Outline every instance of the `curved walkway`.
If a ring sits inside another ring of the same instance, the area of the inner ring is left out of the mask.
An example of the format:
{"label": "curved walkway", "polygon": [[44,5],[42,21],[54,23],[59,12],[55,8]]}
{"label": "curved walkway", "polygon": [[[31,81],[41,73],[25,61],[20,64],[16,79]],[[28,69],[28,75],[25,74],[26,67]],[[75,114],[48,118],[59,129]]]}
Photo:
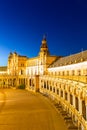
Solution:
{"label": "curved walkway", "polygon": [[5,90],[0,90],[0,130],[67,130],[67,127],[63,119],[60,114],[56,111],[54,106],[50,101],[49,99],[41,95],[41,94],[29,92],[25,90],[21,90],[3,89]]}

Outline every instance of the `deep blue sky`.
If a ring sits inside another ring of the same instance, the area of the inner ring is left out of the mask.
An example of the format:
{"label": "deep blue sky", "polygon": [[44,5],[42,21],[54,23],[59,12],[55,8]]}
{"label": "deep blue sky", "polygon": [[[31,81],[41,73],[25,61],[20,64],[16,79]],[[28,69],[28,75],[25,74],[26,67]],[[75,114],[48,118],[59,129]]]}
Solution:
{"label": "deep blue sky", "polygon": [[79,52],[83,49],[83,50],[87,50],[87,4],[86,0],[0,0],[0,65],[7,65],[7,59],[10,52],[14,52],[15,51],[19,54],[29,56],[27,57],[32,57],[37,56],[40,48],[41,42],[42,39],[44,34],[46,34],[48,43],[49,50],[52,55],[62,55],[64,56]]}

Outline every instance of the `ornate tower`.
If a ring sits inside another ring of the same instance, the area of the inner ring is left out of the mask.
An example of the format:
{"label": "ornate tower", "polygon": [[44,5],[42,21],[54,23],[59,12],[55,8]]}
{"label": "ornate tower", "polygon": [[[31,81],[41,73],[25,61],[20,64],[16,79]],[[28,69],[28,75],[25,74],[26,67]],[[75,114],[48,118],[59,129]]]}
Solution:
{"label": "ornate tower", "polygon": [[50,55],[47,44],[46,36],[43,36],[43,37],[40,49],[39,56],[39,69],[40,73],[44,74],[46,72],[47,66],[47,57],[50,56]]}
{"label": "ornate tower", "polygon": [[50,55],[47,44],[46,36],[44,34],[42,41],[42,43],[40,49],[39,56],[43,57],[49,55]]}

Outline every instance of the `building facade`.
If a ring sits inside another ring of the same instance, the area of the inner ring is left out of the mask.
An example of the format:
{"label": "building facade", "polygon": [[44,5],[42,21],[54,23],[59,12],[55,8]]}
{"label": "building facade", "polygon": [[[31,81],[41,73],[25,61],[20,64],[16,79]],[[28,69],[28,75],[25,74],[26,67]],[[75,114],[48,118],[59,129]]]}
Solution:
{"label": "building facade", "polygon": [[67,111],[72,118],[73,122],[77,125],[79,129],[83,130],[87,130],[87,51],[85,51],[72,55],[64,57],[58,56],[51,56],[47,45],[47,41],[45,37],[44,37],[41,44],[40,50],[37,57],[31,58],[27,58],[29,57],[18,55],[15,51],[14,53],[10,53],[8,58],[8,62],[7,66],[1,67],[0,68],[0,88],[6,88],[13,87],[17,88],[21,85],[25,85],[26,89],[30,91],[34,91],[34,92],[38,91],[48,96],[52,99],[57,101],[58,103],[62,105],[63,109]]}

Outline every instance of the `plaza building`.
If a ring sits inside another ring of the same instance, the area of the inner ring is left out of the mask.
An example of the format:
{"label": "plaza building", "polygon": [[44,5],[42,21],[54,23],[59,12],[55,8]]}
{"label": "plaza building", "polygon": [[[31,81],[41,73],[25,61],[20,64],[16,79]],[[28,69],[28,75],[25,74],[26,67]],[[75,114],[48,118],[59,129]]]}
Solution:
{"label": "plaza building", "polygon": [[49,49],[48,49],[46,37],[43,37],[41,45],[40,50],[37,56],[32,58],[28,58],[27,56],[22,56],[16,53],[17,52],[11,53],[10,54],[9,53],[7,66],[0,67],[0,88],[17,88],[21,85],[25,85],[25,88],[30,91],[39,92],[46,95],[60,104],[65,111],[70,115],[74,123],[78,126],[79,130],[87,130],[87,51],[83,51],[79,53],[64,57],[60,56],[56,56],[50,55]]}

